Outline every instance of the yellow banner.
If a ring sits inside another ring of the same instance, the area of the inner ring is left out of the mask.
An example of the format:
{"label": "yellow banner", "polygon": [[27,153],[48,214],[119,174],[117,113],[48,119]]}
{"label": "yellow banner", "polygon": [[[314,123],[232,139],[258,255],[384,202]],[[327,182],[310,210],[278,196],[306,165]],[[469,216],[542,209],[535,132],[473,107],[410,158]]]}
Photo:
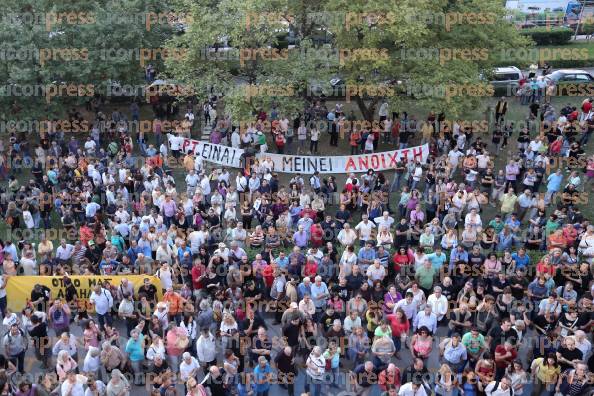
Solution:
{"label": "yellow banner", "polygon": [[[26,307],[27,303],[31,300],[31,293],[35,284],[40,284],[47,287],[51,290],[51,298],[50,303],[57,298],[65,299],[65,287],[62,276],[12,276],[8,278],[6,289],[8,307],[15,312],[19,312]],[[120,286],[121,280],[125,278],[134,285],[135,295],[143,284],[145,278],[148,278],[152,284],[156,286],[158,299],[161,300],[162,296],[162,286],[160,280],[156,276],[134,275],[96,276],[69,276],[77,292],[79,304],[85,304],[88,311],[90,312],[94,311],[93,306],[88,303],[93,287],[100,282],[108,281],[111,285]]]}

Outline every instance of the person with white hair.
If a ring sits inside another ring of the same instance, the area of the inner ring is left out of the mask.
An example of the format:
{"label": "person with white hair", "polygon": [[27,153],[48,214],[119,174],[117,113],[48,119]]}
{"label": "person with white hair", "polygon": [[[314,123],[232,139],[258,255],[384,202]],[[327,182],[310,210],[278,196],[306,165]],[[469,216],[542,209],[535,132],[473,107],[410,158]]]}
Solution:
{"label": "person with white hair", "polygon": [[326,364],[325,359],[322,355],[322,350],[320,346],[315,346],[306,361],[306,379],[305,388],[306,392],[309,392],[313,384],[313,389],[310,396],[321,396],[322,387],[322,383],[324,379],[325,370]]}
{"label": "person with white hair", "polygon": [[586,334],[583,330],[576,330],[574,333],[576,348],[582,352],[583,356],[583,360],[587,360],[589,358],[592,348],[591,342],[587,339]]}
{"label": "person with white hair", "polygon": [[100,356],[100,360],[107,373],[109,374],[115,369],[121,366],[125,361],[125,356],[121,350],[118,347],[111,344],[110,341],[103,341],[102,348]]}
{"label": "person with white hair", "polygon": [[156,316],[161,324],[162,328],[166,328],[169,322],[168,308],[168,304],[162,301],[156,305],[155,313],[154,311],[153,315]]}
{"label": "person with white hair", "polygon": [[182,360],[180,364],[179,370],[180,378],[185,384],[189,379],[197,376],[198,370],[201,367],[196,358],[192,357],[189,352],[184,352],[182,356]]}
{"label": "person with white hair", "polygon": [[130,384],[126,378],[119,369],[114,369],[111,374],[111,379],[107,385],[106,392],[106,396],[130,396]]}
{"label": "person with white hair", "polygon": [[87,375],[92,374],[94,377],[99,378],[101,373],[100,368],[101,361],[100,360],[100,352],[99,348],[90,346],[84,359],[82,371]]}
{"label": "person with white hair", "polygon": [[436,314],[438,322],[442,321],[448,312],[449,304],[447,299],[442,293],[442,288],[439,286],[434,286],[434,293],[430,295],[427,299],[427,304],[431,306],[432,312]]}
{"label": "person with white hair", "polygon": [[316,308],[316,318],[324,311],[328,300],[330,296],[328,288],[325,282],[322,281],[322,277],[318,275],[315,278],[315,280],[311,287],[311,297],[313,301]]}
{"label": "person with white hair", "polygon": [[67,376],[70,371],[74,371],[78,367],[78,363],[70,356],[66,350],[63,350],[58,353],[56,364],[56,372],[58,376],[58,380],[63,381],[65,380]]}

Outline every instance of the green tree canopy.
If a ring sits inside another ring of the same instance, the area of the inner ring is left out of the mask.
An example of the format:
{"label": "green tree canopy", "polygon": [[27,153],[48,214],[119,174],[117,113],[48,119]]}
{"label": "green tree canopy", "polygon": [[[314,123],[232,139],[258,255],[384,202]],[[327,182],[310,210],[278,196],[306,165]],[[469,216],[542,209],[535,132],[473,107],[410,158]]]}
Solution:
{"label": "green tree canopy", "polygon": [[[242,0],[224,0],[217,2],[202,0],[178,0],[176,10],[189,12],[193,17],[184,34],[174,37],[168,45],[172,48],[184,48],[187,52],[187,57],[167,61],[167,73],[195,89],[199,97],[206,97],[212,86],[225,95],[225,108],[236,119],[244,119],[261,107],[267,108],[274,100],[282,111],[293,113],[303,108],[304,100],[313,98],[319,92],[314,88],[337,76],[349,86],[390,86],[395,93],[385,96],[393,109],[412,99],[420,106],[436,111],[446,110],[455,116],[467,108],[477,106],[480,100],[473,88],[481,87],[481,74],[491,69],[499,49],[524,46],[528,43],[511,24],[504,22],[504,8],[500,3],[487,0],[450,1],[446,0],[351,1],[341,0],[318,1]],[[371,119],[383,95],[371,93],[352,96],[365,118]],[[288,53],[271,54],[254,56],[254,49],[285,49],[290,45]],[[286,95],[282,87],[292,87],[294,95]],[[213,50],[224,42],[229,48]],[[245,87],[253,84],[263,88]],[[265,90],[272,85],[276,90]]]}

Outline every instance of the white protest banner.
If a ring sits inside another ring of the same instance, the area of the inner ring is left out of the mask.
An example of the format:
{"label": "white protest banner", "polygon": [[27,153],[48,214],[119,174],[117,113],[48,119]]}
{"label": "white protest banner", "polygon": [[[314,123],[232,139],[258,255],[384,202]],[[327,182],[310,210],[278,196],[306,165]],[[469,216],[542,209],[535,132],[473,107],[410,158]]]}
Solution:
{"label": "white protest banner", "polygon": [[[344,156],[301,156],[266,153],[260,153],[256,155],[259,160],[269,159],[274,163],[273,171],[281,173],[291,173],[312,174],[316,171],[322,174],[343,173],[355,173],[366,172],[369,168],[378,171],[394,169],[397,161],[405,157],[409,160],[419,160],[423,163],[427,161],[429,154],[428,144],[397,150],[367,154]],[[241,168],[241,158],[244,150],[187,138],[183,140],[182,150],[185,154],[191,152],[202,157],[206,161],[234,168]]]}
{"label": "white protest banner", "polygon": [[269,159],[274,163],[273,171],[281,173],[290,173],[313,174],[316,170],[321,174],[344,173],[352,173],[366,172],[370,169],[377,171],[394,169],[397,161],[405,157],[410,161],[420,160],[422,163],[426,162],[429,156],[429,148],[427,144],[413,147],[400,150],[367,154],[346,156],[300,156],[266,153],[261,153],[256,156],[261,160]]}
{"label": "white protest banner", "polygon": [[185,138],[183,142],[182,147],[182,152],[187,153],[191,152],[202,157],[206,161],[230,167],[239,168],[241,167],[241,156],[244,152],[243,150],[230,147],[229,146],[214,144],[197,140]]}

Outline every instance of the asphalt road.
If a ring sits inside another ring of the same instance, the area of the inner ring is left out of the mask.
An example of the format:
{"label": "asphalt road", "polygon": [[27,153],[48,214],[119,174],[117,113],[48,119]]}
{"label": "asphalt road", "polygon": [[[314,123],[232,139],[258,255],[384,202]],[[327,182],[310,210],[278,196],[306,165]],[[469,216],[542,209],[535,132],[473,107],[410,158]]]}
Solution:
{"label": "asphalt road", "polygon": [[[28,349],[25,362],[25,372],[28,378],[33,378],[36,382],[46,372],[52,370],[43,370],[40,363],[35,357],[32,348]],[[437,336],[434,340],[433,350],[426,364],[430,372],[435,372],[440,368],[439,353],[439,341],[446,337],[448,329],[444,326],[438,327]],[[411,365],[412,357],[409,349],[404,349],[400,351],[400,359],[392,358],[392,362],[396,364],[402,372]],[[349,390],[332,388],[328,386],[324,386],[322,394],[330,396],[359,396]],[[81,346],[79,346],[79,366],[82,366],[86,351],[82,346],[82,331],[80,327],[73,324],[70,331],[81,340]],[[274,325],[272,317],[265,317],[268,328],[268,334],[271,339],[282,336],[280,326]],[[305,371],[301,367],[298,377],[296,378],[295,393],[298,396],[304,391]],[[524,367],[528,368],[530,361],[528,361],[530,347],[523,343],[518,355],[520,360],[524,363]],[[132,386],[131,396],[148,395],[148,387]],[[279,386],[273,385],[269,395],[280,396],[288,395],[287,391]],[[340,371],[347,379],[348,369],[353,366],[345,358],[341,359],[345,367]],[[370,396],[378,396],[382,393],[376,384]],[[183,384],[177,384],[178,395],[185,395]],[[222,366],[223,359],[222,349],[218,349],[218,363]],[[121,335],[125,333],[125,327],[122,323],[117,325]],[[530,395],[530,384],[524,388],[524,395]],[[533,333],[529,331],[526,336],[528,340]],[[53,357],[51,367],[55,367],[55,357]],[[5,334],[6,327],[2,325],[2,334]],[[125,345],[125,340],[121,339],[120,345]],[[200,373],[198,379],[202,379],[204,375]],[[273,350],[273,356],[277,352],[278,348]],[[14,379],[17,384],[18,375]],[[298,366],[301,360],[297,359]]]}

